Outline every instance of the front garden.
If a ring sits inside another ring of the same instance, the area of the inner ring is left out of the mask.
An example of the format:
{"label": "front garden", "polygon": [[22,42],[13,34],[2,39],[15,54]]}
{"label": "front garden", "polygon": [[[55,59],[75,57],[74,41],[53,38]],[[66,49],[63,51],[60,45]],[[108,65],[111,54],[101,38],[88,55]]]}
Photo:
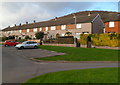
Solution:
{"label": "front garden", "polygon": [[90,48],[84,48],[68,47],[52,46],[39,46],[40,49],[44,49],[52,51],[60,52],[65,53],[65,55],[55,56],[50,57],[38,58],[34,58],[39,60],[54,61],[118,61],[118,52],[119,50],[104,49]]}

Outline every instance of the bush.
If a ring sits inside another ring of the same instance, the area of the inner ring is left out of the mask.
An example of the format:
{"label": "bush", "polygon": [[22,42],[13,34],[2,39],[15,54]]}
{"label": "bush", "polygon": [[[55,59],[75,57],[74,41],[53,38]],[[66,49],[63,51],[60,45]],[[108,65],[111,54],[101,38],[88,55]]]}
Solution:
{"label": "bush", "polygon": [[87,43],[87,37],[90,36],[91,36],[92,42],[93,45],[98,46],[106,46],[115,47],[119,47],[120,46],[119,42],[120,44],[120,34],[114,34],[116,33],[112,34],[106,34],[108,33],[104,34],[82,34],[81,33],[79,42],[84,45]]}
{"label": "bush", "polygon": [[23,42],[27,40],[25,39],[20,39],[15,41],[19,42]]}
{"label": "bush", "polygon": [[59,37],[55,39],[56,38],[45,40],[44,39],[44,43],[51,43],[64,44],[73,44],[74,43],[74,39],[73,36],[65,36],[63,37]]}
{"label": "bush", "polygon": [[2,41],[2,42],[6,40],[8,40],[8,38],[6,37],[0,37],[0,41]]}
{"label": "bush", "polygon": [[29,35],[25,36],[26,41],[28,39],[32,39],[28,36]]}

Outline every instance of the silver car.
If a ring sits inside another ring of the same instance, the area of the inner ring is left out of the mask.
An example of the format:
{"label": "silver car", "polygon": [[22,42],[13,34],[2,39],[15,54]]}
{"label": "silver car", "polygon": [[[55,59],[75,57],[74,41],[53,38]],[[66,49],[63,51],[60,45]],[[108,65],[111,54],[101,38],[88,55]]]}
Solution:
{"label": "silver car", "polygon": [[33,41],[26,41],[21,44],[17,44],[15,47],[19,49],[30,48],[38,48],[38,43]]}

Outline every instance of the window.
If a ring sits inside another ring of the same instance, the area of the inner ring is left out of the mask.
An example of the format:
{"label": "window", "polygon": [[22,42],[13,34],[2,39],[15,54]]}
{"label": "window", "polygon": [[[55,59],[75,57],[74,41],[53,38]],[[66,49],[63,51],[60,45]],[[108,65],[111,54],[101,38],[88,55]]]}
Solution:
{"label": "window", "polygon": [[27,29],[27,32],[29,32],[29,29]]}
{"label": "window", "polygon": [[76,38],[79,39],[80,39],[80,34],[82,33],[76,33]]}
{"label": "window", "polygon": [[76,28],[81,28],[81,24],[76,24]]}
{"label": "window", "polygon": [[89,34],[89,32],[81,32],[84,34]]}
{"label": "window", "polygon": [[37,32],[37,28],[34,28],[34,32]]}
{"label": "window", "polygon": [[13,31],[10,32],[13,33]]}
{"label": "window", "polygon": [[56,27],[55,26],[51,26],[51,30],[56,30]]}
{"label": "window", "polygon": [[40,28],[40,31],[42,31],[42,28]]}
{"label": "window", "polygon": [[114,27],[114,22],[109,22],[109,27]]}
{"label": "window", "polygon": [[19,30],[20,34],[22,31],[23,30]]}
{"label": "window", "polygon": [[66,34],[61,34],[61,36],[64,36]]}
{"label": "window", "polygon": [[61,30],[65,30],[66,29],[66,25],[61,25]]}
{"label": "window", "polygon": [[48,31],[48,27],[46,27],[46,31]]}

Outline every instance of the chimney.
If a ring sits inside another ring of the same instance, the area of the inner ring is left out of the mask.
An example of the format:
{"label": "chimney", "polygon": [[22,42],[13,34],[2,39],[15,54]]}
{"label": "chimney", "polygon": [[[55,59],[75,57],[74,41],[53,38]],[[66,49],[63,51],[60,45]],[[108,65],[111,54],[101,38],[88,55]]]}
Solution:
{"label": "chimney", "polygon": [[10,28],[10,26],[7,27]]}
{"label": "chimney", "polygon": [[21,26],[21,23],[18,25]]}
{"label": "chimney", "polygon": [[36,23],[35,19],[33,22]]}
{"label": "chimney", "polygon": [[55,21],[57,21],[57,17],[55,17]]}
{"label": "chimney", "polygon": [[15,26],[16,28],[16,23]]}
{"label": "chimney", "polygon": [[91,13],[89,11],[88,16],[91,16]]}
{"label": "chimney", "polygon": [[25,23],[28,24],[28,22]]}

